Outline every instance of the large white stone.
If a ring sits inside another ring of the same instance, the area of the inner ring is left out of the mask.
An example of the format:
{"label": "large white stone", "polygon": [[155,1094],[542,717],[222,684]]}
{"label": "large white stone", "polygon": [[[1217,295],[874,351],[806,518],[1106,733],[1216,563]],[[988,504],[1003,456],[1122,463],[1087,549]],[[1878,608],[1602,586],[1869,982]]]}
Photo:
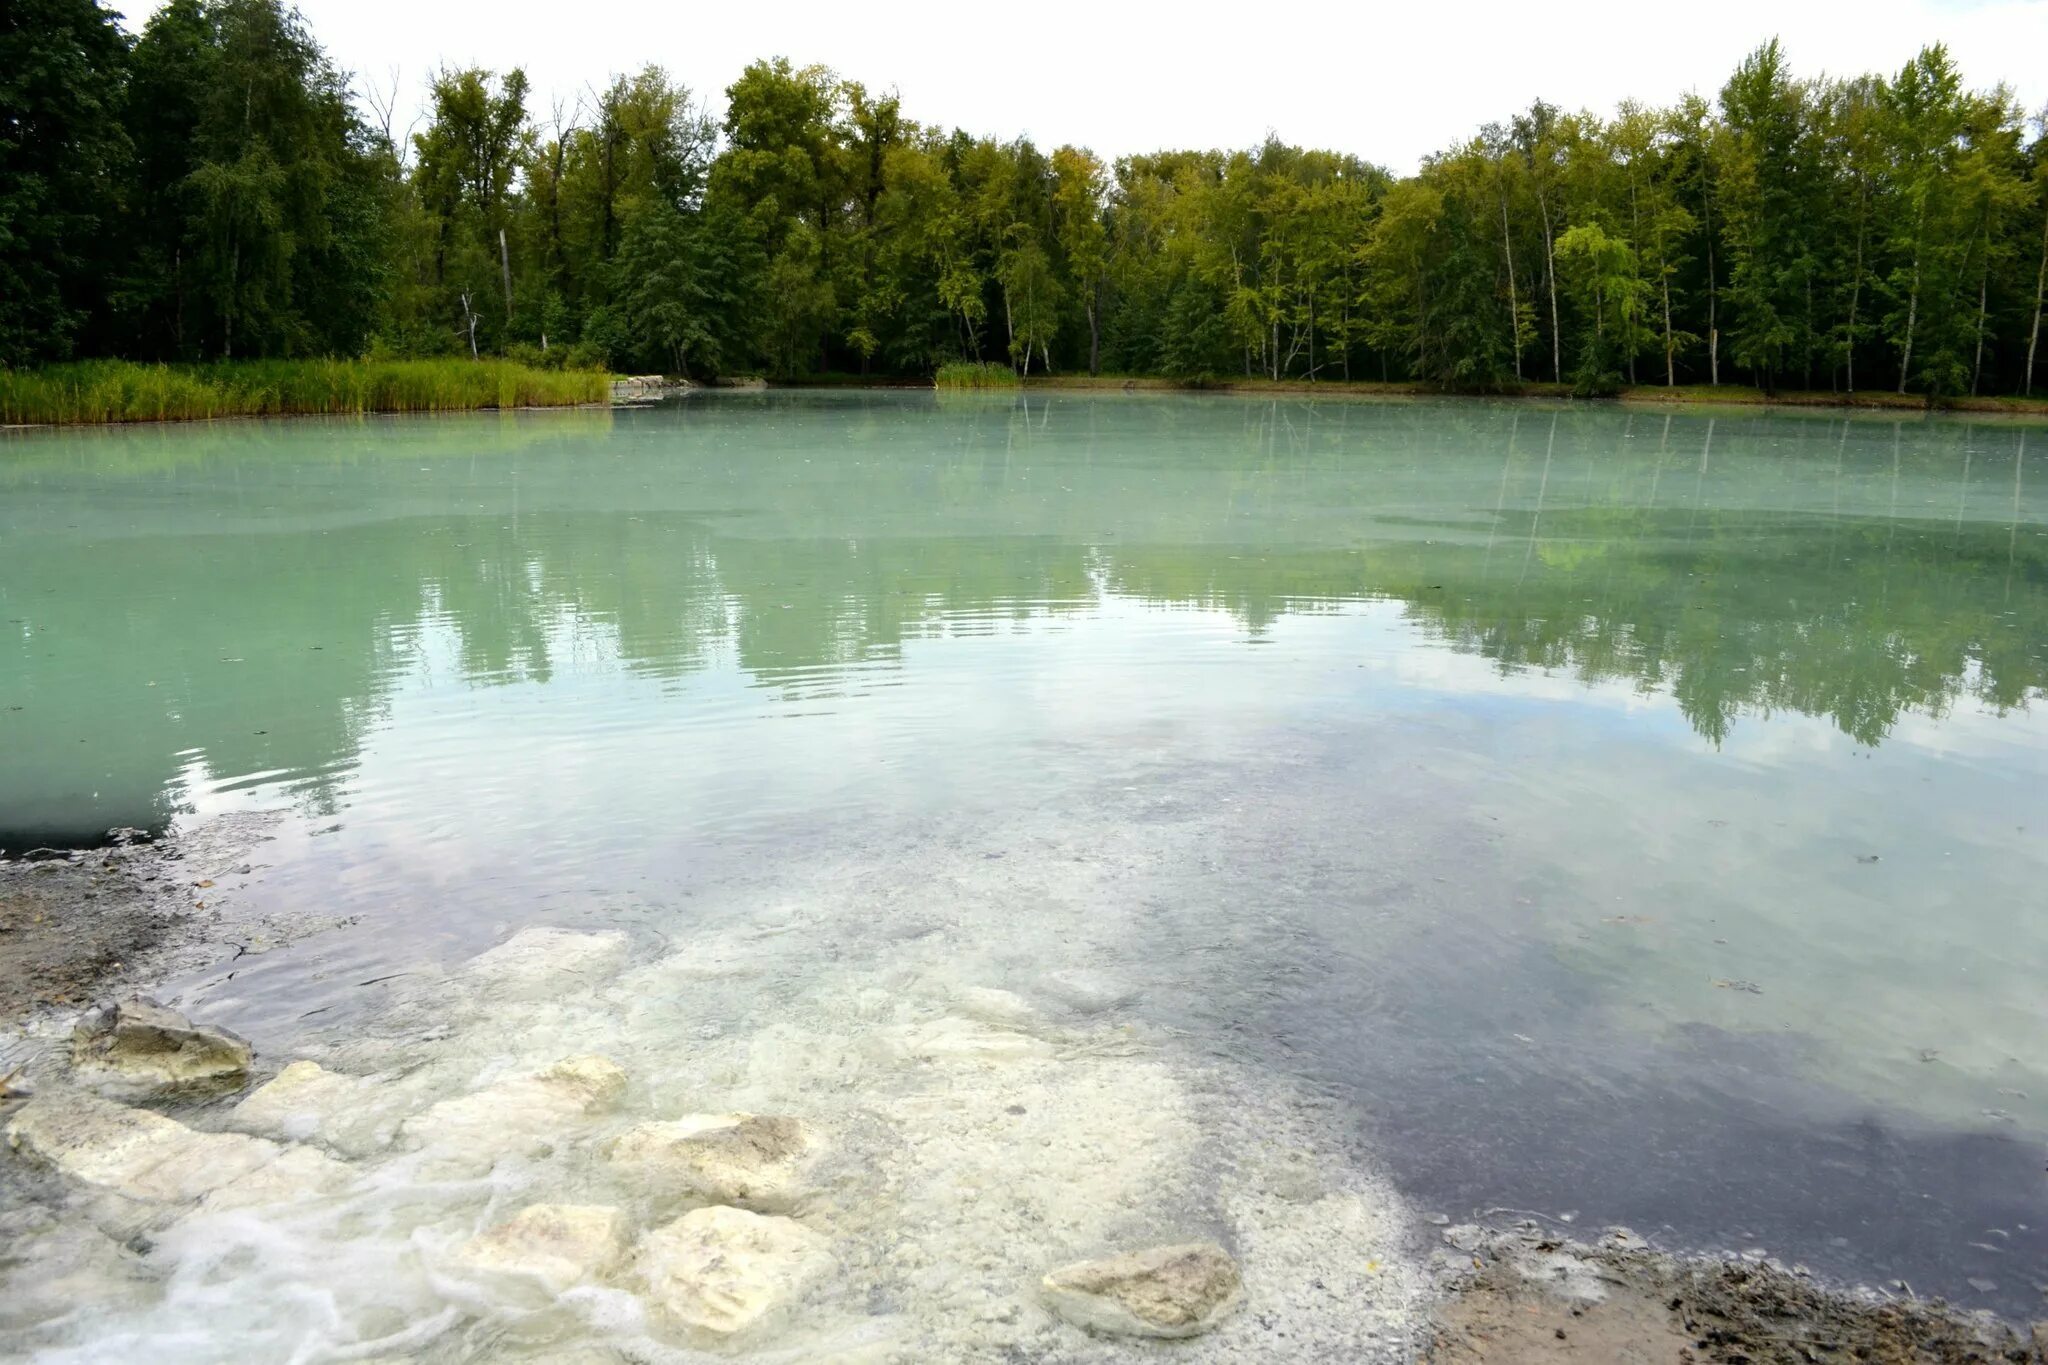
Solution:
{"label": "large white stone", "polygon": [[245,1130],[296,1141],[329,1136],[338,1122],[350,1119],[362,1101],[364,1083],[358,1078],[328,1071],[310,1060],[299,1060],[285,1067],[278,1075],[243,1099],[233,1110],[235,1125]]}
{"label": "large white stone", "polygon": [[1189,1337],[1208,1331],[1238,1304],[1242,1282],[1238,1267],[1228,1254],[1215,1244],[1199,1243],[1155,1248],[1103,1260],[1070,1265],[1044,1276],[1042,1290],[1048,1306],[1064,1320],[1087,1330],[1118,1335],[1171,1338]]}
{"label": "large white stone", "polygon": [[1138,998],[1138,992],[1127,983],[1111,975],[1089,968],[1074,968],[1051,973],[1041,978],[1038,984],[1039,992],[1076,1014],[1096,1014],[1128,1006]]}
{"label": "large white stone", "polygon": [[528,999],[560,993],[578,985],[596,985],[618,971],[627,958],[629,947],[626,935],[615,931],[581,932],[552,927],[523,929],[503,943],[473,958],[466,969],[469,977],[490,994],[508,999]]}
{"label": "large white stone", "polygon": [[966,987],[953,992],[956,1005],[961,1014],[984,1023],[1013,1029],[1028,1027],[1036,1021],[1039,1013],[1028,1000],[1012,991],[989,987]]}
{"label": "large white stone", "polygon": [[399,1133],[411,1141],[483,1160],[557,1139],[589,1118],[614,1108],[625,1093],[627,1078],[618,1066],[602,1056],[588,1055],[565,1059],[538,1073],[506,1079],[469,1094],[442,1101],[404,1122]]}
{"label": "large white stone", "polygon": [[620,1136],[610,1148],[610,1159],[650,1186],[658,1197],[738,1206],[762,1212],[786,1212],[797,1206],[808,1191],[808,1178],[825,1144],[809,1126],[795,1118],[734,1113],[689,1115],[677,1120],[639,1125]]}
{"label": "large white stone", "polygon": [[512,1218],[473,1238],[454,1253],[452,1260],[456,1266],[474,1272],[509,1275],[533,1280],[556,1295],[579,1283],[604,1276],[616,1267],[625,1255],[627,1222],[620,1210],[607,1206],[543,1204],[527,1207]]}
{"label": "large white stone", "polygon": [[715,1339],[766,1332],[784,1318],[794,1303],[834,1266],[825,1239],[791,1219],[720,1206],[694,1210],[642,1238],[636,1269],[655,1312],[670,1323],[698,1336]]}
{"label": "large white stone", "polygon": [[92,1190],[146,1202],[177,1203],[207,1199],[211,1207],[237,1207],[288,1200],[332,1188],[347,1177],[347,1168],[320,1153],[242,1135],[198,1132],[164,1116],[79,1093],[60,1093],[32,1099],[7,1123],[6,1136],[11,1150],[57,1169],[66,1178]]}
{"label": "large white stone", "polygon": [[1053,1056],[1054,1049],[1046,1040],[1009,1030],[992,1028],[968,1019],[947,1017],[910,1029],[904,1040],[904,1053],[917,1060],[941,1065],[964,1064],[992,1066]]}

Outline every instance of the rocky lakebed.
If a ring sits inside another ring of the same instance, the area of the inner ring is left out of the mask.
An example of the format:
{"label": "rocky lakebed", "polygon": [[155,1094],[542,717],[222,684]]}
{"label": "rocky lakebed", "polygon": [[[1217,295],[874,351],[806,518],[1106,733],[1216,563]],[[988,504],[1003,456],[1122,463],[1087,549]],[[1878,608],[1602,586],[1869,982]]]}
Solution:
{"label": "rocky lakebed", "polygon": [[[590,923],[527,926],[453,966],[419,965],[413,985],[367,1016],[272,1049],[145,993],[166,966],[258,932],[206,906],[170,849],[141,846],[0,867],[12,972],[37,972],[44,994],[10,998],[0,1058],[0,1356],[37,1360],[668,1361],[730,1356],[791,1361],[2040,1361],[2048,1332],[1922,1303],[1907,1290],[1843,1290],[1766,1257],[1686,1258],[1617,1228],[1572,1242],[1538,1219],[1484,1223],[1413,1208],[1353,1144],[1328,1098],[1199,1049],[1144,1019],[1126,982],[1070,967],[994,986],[934,932],[826,975],[800,968],[793,944],[829,928],[802,908],[774,907],[673,944]],[[120,955],[76,955],[127,916]]]}

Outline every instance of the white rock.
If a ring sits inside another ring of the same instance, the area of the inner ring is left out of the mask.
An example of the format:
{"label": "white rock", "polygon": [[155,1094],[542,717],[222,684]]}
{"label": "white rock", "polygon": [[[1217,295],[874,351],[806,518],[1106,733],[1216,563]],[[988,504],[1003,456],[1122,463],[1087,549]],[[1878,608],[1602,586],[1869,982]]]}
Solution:
{"label": "white rock", "polygon": [[1080,1014],[1100,1013],[1129,1005],[1137,999],[1138,993],[1122,981],[1098,971],[1082,968],[1053,973],[1041,978],[1038,984],[1039,992],[1071,1011]]}
{"label": "white rock", "polygon": [[326,1135],[338,1120],[350,1118],[362,1100],[363,1082],[358,1078],[334,1073],[307,1059],[287,1065],[278,1075],[243,1099],[232,1112],[236,1126],[255,1133],[299,1141]]}
{"label": "white rock", "polygon": [[1008,990],[986,987],[967,987],[954,992],[954,998],[961,1014],[985,1023],[1014,1028],[1027,1026],[1037,1018],[1037,1011],[1024,997]]}
{"label": "white rock", "polygon": [[905,1043],[905,1052],[911,1057],[925,1062],[999,1064],[1052,1056],[1054,1048],[1044,1040],[1008,1030],[990,1028],[969,1020],[948,1017],[910,1031]]}
{"label": "white rock", "polygon": [[1200,1243],[1154,1248],[1109,1259],[1070,1265],[1045,1276],[1041,1285],[1048,1306],[1063,1319],[1086,1330],[1120,1335],[1175,1338],[1194,1336],[1211,1329],[1238,1304],[1241,1291],[1241,1274],[1232,1258],[1215,1244]]}
{"label": "white rock", "polygon": [[100,1075],[137,1085],[170,1087],[237,1081],[248,1073],[253,1051],[248,1041],[223,1028],[195,1024],[184,1016],[147,999],[135,999],[91,1011],[78,1023],[73,1036],[73,1066],[86,1075]]}
{"label": "white rock", "polygon": [[673,1324],[705,1337],[728,1338],[743,1332],[758,1333],[773,1327],[810,1286],[830,1271],[834,1262],[823,1238],[790,1218],[760,1215],[728,1206],[697,1209],[642,1238],[636,1270],[657,1313]]}
{"label": "white rock", "polygon": [[617,971],[627,959],[629,945],[625,935],[615,931],[587,933],[552,927],[524,929],[503,943],[473,958],[466,969],[470,977],[491,994],[510,999],[525,999],[555,994],[579,984],[597,984]]}
{"label": "white rock", "polygon": [[511,1275],[534,1280],[556,1295],[575,1285],[610,1273],[623,1258],[626,1248],[627,1221],[619,1209],[607,1206],[542,1204],[529,1206],[509,1220],[468,1241],[451,1257],[456,1266],[475,1272]]}
{"label": "white rock", "polygon": [[285,1146],[275,1160],[240,1179],[212,1190],[203,1201],[205,1209],[218,1211],[294,1203],[336,1191],[353,1176],[349,1166],[316,1149],[302,1146]]}
{"label": "white rock", "polygon": [[609,1154],[612,1162],[657,1187],[656,1194],[691,1201],[734,1205],[762,1212],[787,1212],[797,1205],[808,1191],[808,1178],[825,1144],[811,1128],[796,1118],[735,1113],[691,1115],[677,1120],[639,1125],[617,1138]]}
{"label": "white rock", "polygon": [[501,1081],[475,1092],[440,1102],[401,1124],[400,1135],[429,1147],[457,1149],[457,1154],[482,1160],[556,1139],[589,1118],[614,1108],[625,1093],[628,1078],[616,1064],[601,1056],[589,1055],[567,1058],[538,1073]]}
{"label": "white rock", "polygon": [[135,1200],[172,1203],[209,1198],[209,1205],[239,1207],[297,1197],[334,1186],[347,1177],[347,1168],[318,1152],[241,1135],[197,1132],[161,1115],[84,1094],[62,1093],[33,1099],[13,1116],[6,1129],[8,1144],[14,1150],[50,1166],[81,1186]]}

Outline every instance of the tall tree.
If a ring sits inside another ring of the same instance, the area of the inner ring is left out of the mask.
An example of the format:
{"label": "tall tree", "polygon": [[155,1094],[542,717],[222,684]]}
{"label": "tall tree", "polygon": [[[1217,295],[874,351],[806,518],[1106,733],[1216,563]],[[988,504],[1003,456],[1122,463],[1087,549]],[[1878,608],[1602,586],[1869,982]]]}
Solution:
{"label": "tall tree", "polygon": [[102,250],[121,207],[117,189],[130,175],[130,147],[120,118],[128,47],[111,14],[91,0],[12,0],[0,13],[0,366],[64,358],[98,302],[99,286],[113,263]]}

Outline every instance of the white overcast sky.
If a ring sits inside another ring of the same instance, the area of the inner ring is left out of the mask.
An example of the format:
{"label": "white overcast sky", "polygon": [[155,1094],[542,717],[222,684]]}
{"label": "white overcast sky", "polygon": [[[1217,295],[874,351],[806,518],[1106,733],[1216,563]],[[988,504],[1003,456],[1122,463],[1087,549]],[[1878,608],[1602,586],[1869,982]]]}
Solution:
{"label": "white overcast sky", "polygon": [[[566,4],[559,0],[299,0],[317,38],[358,83],[388,84],[394,67],[403,74],[402,111],[419,107],[424,74],[441,64],[528,69],[538,114],[614,74],[657,62],[720,111],[724,88],[750,59],[776,55],[825,64],[873,89],[897,88],[910,118],[1007,138],[1025,133],[1044,146],[1080,142],[1107,156],[1166,147],[1251,145],[1270,131],[1289,141],[1350,151],[1399,170],[1540,96],[1563,106],[1608,112],[1626,96],[1660,104],[1691,88],[1712,95],[1744,52],[1775,33],[1802,74],[1895,70],[1926,42],[1946,41],[1973,87],[2008,82],[2032,111],[2048,98],[2048,0],[1722,0],[1677,4],[1659,0],[1418,0],[1394,4],[1339,0],[1151,4],[1041,0],[1031,6],[780,2],[692,4],[653,0]],[[156,5],[129,0],[136,29]]]}

